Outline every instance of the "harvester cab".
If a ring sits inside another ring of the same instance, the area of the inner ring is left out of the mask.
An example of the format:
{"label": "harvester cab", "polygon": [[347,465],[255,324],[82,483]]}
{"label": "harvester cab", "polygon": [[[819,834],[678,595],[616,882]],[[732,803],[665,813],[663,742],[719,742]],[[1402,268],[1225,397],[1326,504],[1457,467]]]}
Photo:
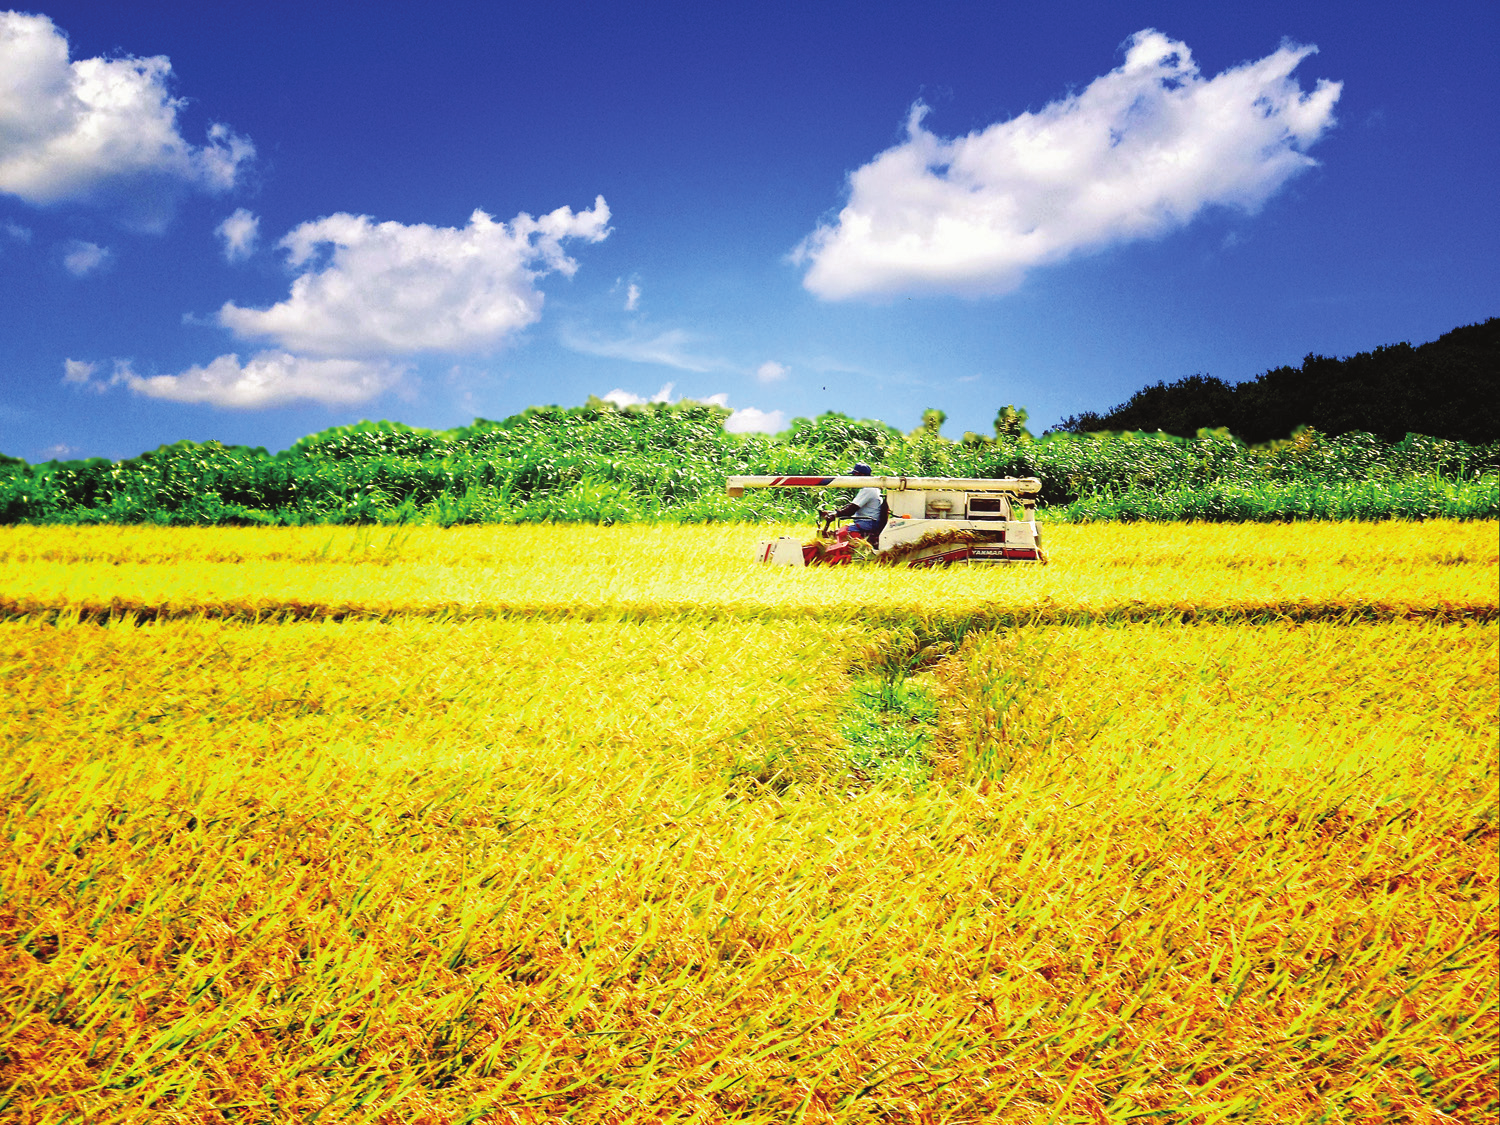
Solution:
{"label": "harvester cab", "polygon": [[1034,508],[1041,483],[1037,478],[963,478],[872,476],[733,476],[727,480],[728,495],[741,496],[746,488],[793,487],[820,488],[861,488],[871,486],[885,491],[890,516],[874,543],[846,527],[828,538],[829,523],[825,520],[818,539],[805,544],[788,536],[759,543],[756,558],[762,563],[798,566],[872,561],[921,567],[962,562],[1046,562]]}

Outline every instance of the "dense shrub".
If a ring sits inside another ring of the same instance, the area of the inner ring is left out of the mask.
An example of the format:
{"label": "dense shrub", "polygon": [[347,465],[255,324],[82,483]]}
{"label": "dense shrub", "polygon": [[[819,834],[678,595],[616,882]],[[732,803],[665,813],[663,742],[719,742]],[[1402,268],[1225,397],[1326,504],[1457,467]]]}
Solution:
{"label": "dense shrub", "polygon": [[510,418],[437,433],[385,421],[338,427],[303,439],[284,452],[183,441],[121,462],[95,460],[34,465],[0,457],[0,522],[215,524],[588,522],[806,519],[826,497],[813,490],[754,490],[735,500],[724,495],[725,477],[736,474],[827,474],[866,460],[879,472],[906,475],[1040,477],[1051,519],[1261,519],[1421,517],[1493,518],[1500,514],[1500,443],[1481,446],[1411,434],[1393,443],[1359,431],[1332,437],[1304,428],[1288,439],[1249,447],[1221,428],[1182,438],[1162,433],[1050,434],[1036,440],[1019,425],[997,426],[995,438],[969,434],[955,444],[927,424],[908,436],[884,424],[833,414],[797,419],[779,436],[726,433],[724,409],[692,403],[618,408],[597,401],[581,408],[535,407]]}

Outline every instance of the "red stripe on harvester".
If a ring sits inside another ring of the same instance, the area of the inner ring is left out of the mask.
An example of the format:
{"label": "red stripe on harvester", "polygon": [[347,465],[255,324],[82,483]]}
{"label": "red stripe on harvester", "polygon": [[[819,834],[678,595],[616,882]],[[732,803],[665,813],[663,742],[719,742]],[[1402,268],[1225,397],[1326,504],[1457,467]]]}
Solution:
{"label": "red stripe on harvester", "polygon": [[799,486],[816,486],[825,485],[836,478],[830,477],[791,476],[775,478],[774,485]]}

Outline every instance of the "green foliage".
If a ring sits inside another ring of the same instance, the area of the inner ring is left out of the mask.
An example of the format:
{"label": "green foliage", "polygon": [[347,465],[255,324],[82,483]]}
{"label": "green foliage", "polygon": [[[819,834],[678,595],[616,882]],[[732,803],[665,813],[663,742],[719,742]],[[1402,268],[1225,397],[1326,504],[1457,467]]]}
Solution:
{"label": "green foliage", "polygon": [[847,761],[856,779],[914,785],[926,781],[932,769],[926,751],[938,716],[936,698],[931,686],[916,679],[907,678],[902,669],[864,675],[855,682],[850,704],[843,717],[841,731],[847,750]]}
{"label": "green foliage", "polygon": [[389,422],[364,422],[312,434],[282,453],[210,442],[181,442],[123,461],[90,460],[29,465],[14,458],[0,458],[0,523],[343,524],[586,522],[809,521],[818,506],[836,498],[814,490],[751,490],[735,500],[724,495],[725,478],[737,474],[826,474],[866,461],[880,474],[980,477],[1035,476],[1043,480],[1042,503],[1052,519],[1100,519],[1495,518],[1500,512],[1500,443],[1480,446],[1411,433],[1393,443],[1360,431],[1332,437],[1308,427],[1281,441],[1250,447],[1223,429],[1201,430],[1189,439],[1163,433],[1049,434],[1035,440],[1025,429],[1025,412],[1009,405],[997,415],[995,437],[970,433],[957,443],[942,437],[937,410],[910,436],[878,422],[835,413],[794,420],[780,436],[726,433],[727,410],[694,402],[626,407],[595,400],[581,408],[535,407],[502,421],[481,420],[451,431],[428,431]]}
{"label": "green foliage", "polygon": [[921,427],[914,432],[913,437],[924,433],[934,435],[940,434],[941,428],[946,421],[946,413],[937,409],[928,409],[923,411]]}
{"label": "green foliage", "polygon": [[1029,438],[1033,435],[1024,427],[1028,417],[1028,412],[1011,404],[1007,404],[999,410],[993,424],[996,440],[1017,440],[1023,437]]}

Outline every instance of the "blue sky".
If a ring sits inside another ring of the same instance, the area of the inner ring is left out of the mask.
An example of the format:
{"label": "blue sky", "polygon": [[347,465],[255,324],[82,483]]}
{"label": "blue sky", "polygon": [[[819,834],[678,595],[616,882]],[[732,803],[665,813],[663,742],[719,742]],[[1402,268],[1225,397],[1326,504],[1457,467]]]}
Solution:
{"label": "blue sky", "polygon": [[1205,371],[1233,382],[1314,353],[1342,355],[1403,339],[1417,343],[1500,312],[1499,197],[1500,8],[1489,0],[1416,8],[1363,4],[979,3],[760,5],[192,4],[161,0],[151,5],[62,3],[0,15],[0,451],[23,458],[128,456],[183,437],[283,448],[305,433],[369,417],[443,428],[547,403],[689,397],[726,403],[735,428],[776,428],[788,418],[834,409],[911,429],[928,406],[947,412],[946,434],[988,430],[999,405],[1024,405],[1036,430],[1076,411],[1108,408],[1144,384]]}

